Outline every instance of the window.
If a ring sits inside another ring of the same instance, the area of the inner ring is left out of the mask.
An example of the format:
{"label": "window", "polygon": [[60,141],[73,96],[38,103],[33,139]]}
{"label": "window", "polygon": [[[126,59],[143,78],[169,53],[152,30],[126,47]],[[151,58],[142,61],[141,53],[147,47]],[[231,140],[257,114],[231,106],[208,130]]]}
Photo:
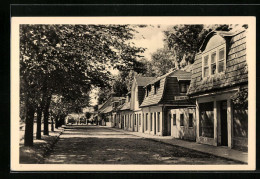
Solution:
{"label": "window", "polygon": [[189,115],[189,127],[193,127],[193,114],[191,112]]}
{"label": "window", "polygon": [[158,115],[157,120],[158,118],[158,124],[157,122],[158,126],[158,132],[160,132],[160,112],[158,112],[157,115]]}
{"label": "window", "polygon": [[203,65],[202,69],[203,77],[207,77],[215,74],[218,73],[224,72],[226,65],[225,66],[226,61],[225,44],[218,47],[219,48],[214,48],[214,49],[207,52],[202,56],[203,60]]}
{"label": "window", "polygon": [[134,125],[136,125],[136,119],[137,121],[136,117],[137,119],[136,115],[136,113],[134,119],[135,117],[134,121],[135,119]]}
{"label": "window", "polygon": [[132,127],[132,114],[130,114],[130,127]]}
{"label": "window", "polygon": [[224,69],[225,63],[224,65],[225,61],[225,52],[224,48],[220,49],[219,51],[218,66],[218,71],[219,73],[224,71]]}
{"label": "window", "polygon": [[152,131],[152,123],[153,113],[150,113],[150,131]]}
{"label": "window", "polygon": [[206,55],[205,57],[204,55],[203,62],[204,66],[204,70],[203,77],[207,77],[209,75],[209,71],[208,60],[208,55]]}
{"label": "window", "polygon": [[146,113],[146,117],[145,122],[146,123],[145,126],[146,132],[148,129],[148,113]]}
{"label": "window", "polygon": [[213,52],[211,55],[211,75],[214,75],[216,72],[216,52]]}
{"label": "window", "polygon": [[156,133],[156,123],[157,123],[156,118],[156,112],[154,112],[154,127],[155,129],[154,129]]}
{"label": "window", "polygon": [[141,125],[141,114],[139,114],[139,125]]}
{"label": "window", "polygon": [[159,81],[155,83],[154,86],[154,94],[157,94],[158,90],[160,87],[160,81]]}
{"label": "window", "polygon": [[150,91],[151,91],[151,85],[150,85],[146,87],[146,96],[148,96]]}
{"label": "window", "polygon": [[184,126],[184,114],[180,114],[180,126]]}
{"label": "window", "polygon": [[173,125],[176,125],[176,114],[173,114]]}
{"label": "window", "polygon": [[180,83],[179,87],[180,85],[180,93],[187,93],[188,85],[185,83]]}

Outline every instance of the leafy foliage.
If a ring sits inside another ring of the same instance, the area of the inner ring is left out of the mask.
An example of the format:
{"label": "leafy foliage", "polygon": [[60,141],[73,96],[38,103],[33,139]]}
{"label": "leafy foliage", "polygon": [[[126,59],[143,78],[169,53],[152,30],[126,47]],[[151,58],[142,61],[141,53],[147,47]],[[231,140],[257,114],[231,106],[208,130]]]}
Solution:
{"label": "leafy foliage", "polygon": [[[89,99],[89,92],[92,86],[103,88],[109,85],[112,76],[109,70],[112,68],[120,70],[125,70],[129,68],[134,68],[135,63],[137,58],[142,57],[139,54],[145,50],[131,45],[129,42],[133,37],[134,30],[128,25],[20,25],[20,73],[21,89],[20,93],[21,99],[25,104],[25,108],[37,106],[42,99],[40,98],[46,98],[54,94],[63,97],[63,102],[54,104],[60,106],[57,110],[52,104],[53,111],[62,111],[65,113],[72,110],[76,112],[80,111],[82,106],[88,105]],[[41,95],[46,91],[47,95]],[[65,106],[66,110],[63,109]]]}

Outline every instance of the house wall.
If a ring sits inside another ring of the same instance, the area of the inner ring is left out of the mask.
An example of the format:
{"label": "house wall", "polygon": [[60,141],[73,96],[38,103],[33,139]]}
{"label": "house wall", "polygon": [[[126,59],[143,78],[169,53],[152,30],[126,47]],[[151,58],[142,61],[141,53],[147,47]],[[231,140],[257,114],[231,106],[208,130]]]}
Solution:
{"label": "house wall", "polygon": [[[227,146],[230,148],[240,148],[246,149],[248,144],[247,138],[248,132],[247,125],[248,121],[247,110],[242,110],[234,109],[231,99],[232,96],[237,92],[238,88],[233,88],[229,90],[231,91],[226,90],[214,95],[212,94],[205,97],[198,97],[196,101],[196,142],[206,144],[217,146],[223,145],[222,140],[221,119],[221,108],[220,104],[222,100],[227,102],[227,112],[226,116],[227,116],[226,122],[227,132]],[[202,118],[200,109],[201,103],[206,103],[211,101],[213,104],[213,137],[208,137],[202,136],[202,133],[200,131],[200,127]]]}
{"label": "house wall", "polygon": [[234,107],[233,112],[233,132],[234,136],[233,137],[233,147],[238,149],[241,150],[247,150],[248,144],[248,110],[244,110],[238,109]]}
{"label": "house wall", "polygon": [[134,117],[133,119],[134,121],[133,120],[134,125],[134,131],[137,132],[141,132],[142,129],[141,128],[142,112],[141,110],[138,111],[134,111],[134,115],[133,113]]}
{"label": "house wall", "polygon": [[[150,106],[152,107],[148,107],[142,108],[142,113],[144,114],[142,118],[142,126],[144,133],[149,134],[151,134],[161,136],[163,135],[163,110],[161,106]],[[158,113],[160,117],[159,121],[158,119]],[[146,114],[148,114],[147,117],[148,117],[146,121]],[[151,117],[151,112],[152,114],[152,120]],[[147,128],[146,130],[146,126],[147,124]],[[156,115],[156,117],[153,116]]]}
{"label": "house wall", "polygon": [[[195,141],[196,139],[196,117],[195,108],[182,108],[178,109],[171,109],[168,113],[168,115],[171,115],[171,136],[174,136],[172,137],[176,138]],[[180,115],[183,114],[184,116],[184,124],[182,127],[180,124]],[[189,122],[189,114],[193,114],[192,127],[190,127]],[[174,113],[176,116],[176,125],[174,125],[173,117]]]}
{"label": "house wall", "polygon": [[131,126],[130,123],[131,121],[132,123],[132,117],[130,116],[133,116],[133,112],[129,110],[124,110],[126,111],[121,111],[121,116],[123,121],[122,122],[122,128],[125,130],[133,131],[133,126],[131,122]]}

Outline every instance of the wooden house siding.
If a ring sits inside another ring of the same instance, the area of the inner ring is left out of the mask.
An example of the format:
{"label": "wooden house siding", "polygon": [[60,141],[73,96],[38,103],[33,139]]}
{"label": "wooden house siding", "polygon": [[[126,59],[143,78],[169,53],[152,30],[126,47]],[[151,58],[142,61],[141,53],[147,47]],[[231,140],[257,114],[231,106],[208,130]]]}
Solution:
{"label": "wooden house siding", "polygon": [[144,99],[145,94],[145,90],[143,86],[138,86],[138,99],[139,105],[138,103],[139,107],[142,103]]}
{"label": "wooden house siding", "polygon": [[195,61],[193,67],[190,87],[188,91],[188,95],[192,95],[198,93],[206,92],[212,90],[216,90],[221,88],[230,87],[244,83],[248,83],[248,70],[246,58],[246,32],[244,31],[234,36],[229,40],[227,40],[227,44],[226,69],[224,73],[220,74],[216,74],[213,76],[202,79],[202,58],[201,53],[198,53],[195,58]]}
{"label": "wooden house siding", "polygon": [[165,85],[165,78],[164,78],[160,80],[160,87],[157,92],[158,93],[154,94],[154,89],[153,87],[149,95],[147,96],[149,97],[145,97],[143,101],[143,102],[140,107],[143,107],[151,105],[155,105],[159,103],[162,98],[163,93]]}
{"label": "wooden house siding", "polygon": [[174,101],[174,97],[178,95],[179,95],[179,86],[178,81],[176,77],[170,77],[166,78],[167,80],[167,84],[165,88],[165,93],[164,91],[163,100],[162,98],[161,103],[172,103],[170,102]]}

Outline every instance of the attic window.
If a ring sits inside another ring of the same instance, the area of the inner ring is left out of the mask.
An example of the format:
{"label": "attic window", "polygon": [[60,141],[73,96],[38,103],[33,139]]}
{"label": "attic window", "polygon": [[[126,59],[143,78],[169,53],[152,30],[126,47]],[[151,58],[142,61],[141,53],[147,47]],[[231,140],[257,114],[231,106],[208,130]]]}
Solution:
{"label": "attic window", "polygon": [[187,91],[189,87],[189,83],[187,82],[183,82],[179,83],[180,94],[181,93],[187,93]]}
{"label": "attic window", "polygon": [[146,96],[148,96],[151,90],[151,85],[150,85],[146,87]]}
{"label": "attic window", "polygon": [[160,87],[160,81],[159,81],[155,83],[154,86],[154,94],[157,94],[158,90]]}
{"label": "attic window", "polygon": [[208,51],[203,54],[202,55],[202,70],[203,78],[214,75],[218,73],[221,73],[225,71],[226,65],[225,66],[226,60],[226,54],[225,50],[226,44],[223,44],[219,46]]}

